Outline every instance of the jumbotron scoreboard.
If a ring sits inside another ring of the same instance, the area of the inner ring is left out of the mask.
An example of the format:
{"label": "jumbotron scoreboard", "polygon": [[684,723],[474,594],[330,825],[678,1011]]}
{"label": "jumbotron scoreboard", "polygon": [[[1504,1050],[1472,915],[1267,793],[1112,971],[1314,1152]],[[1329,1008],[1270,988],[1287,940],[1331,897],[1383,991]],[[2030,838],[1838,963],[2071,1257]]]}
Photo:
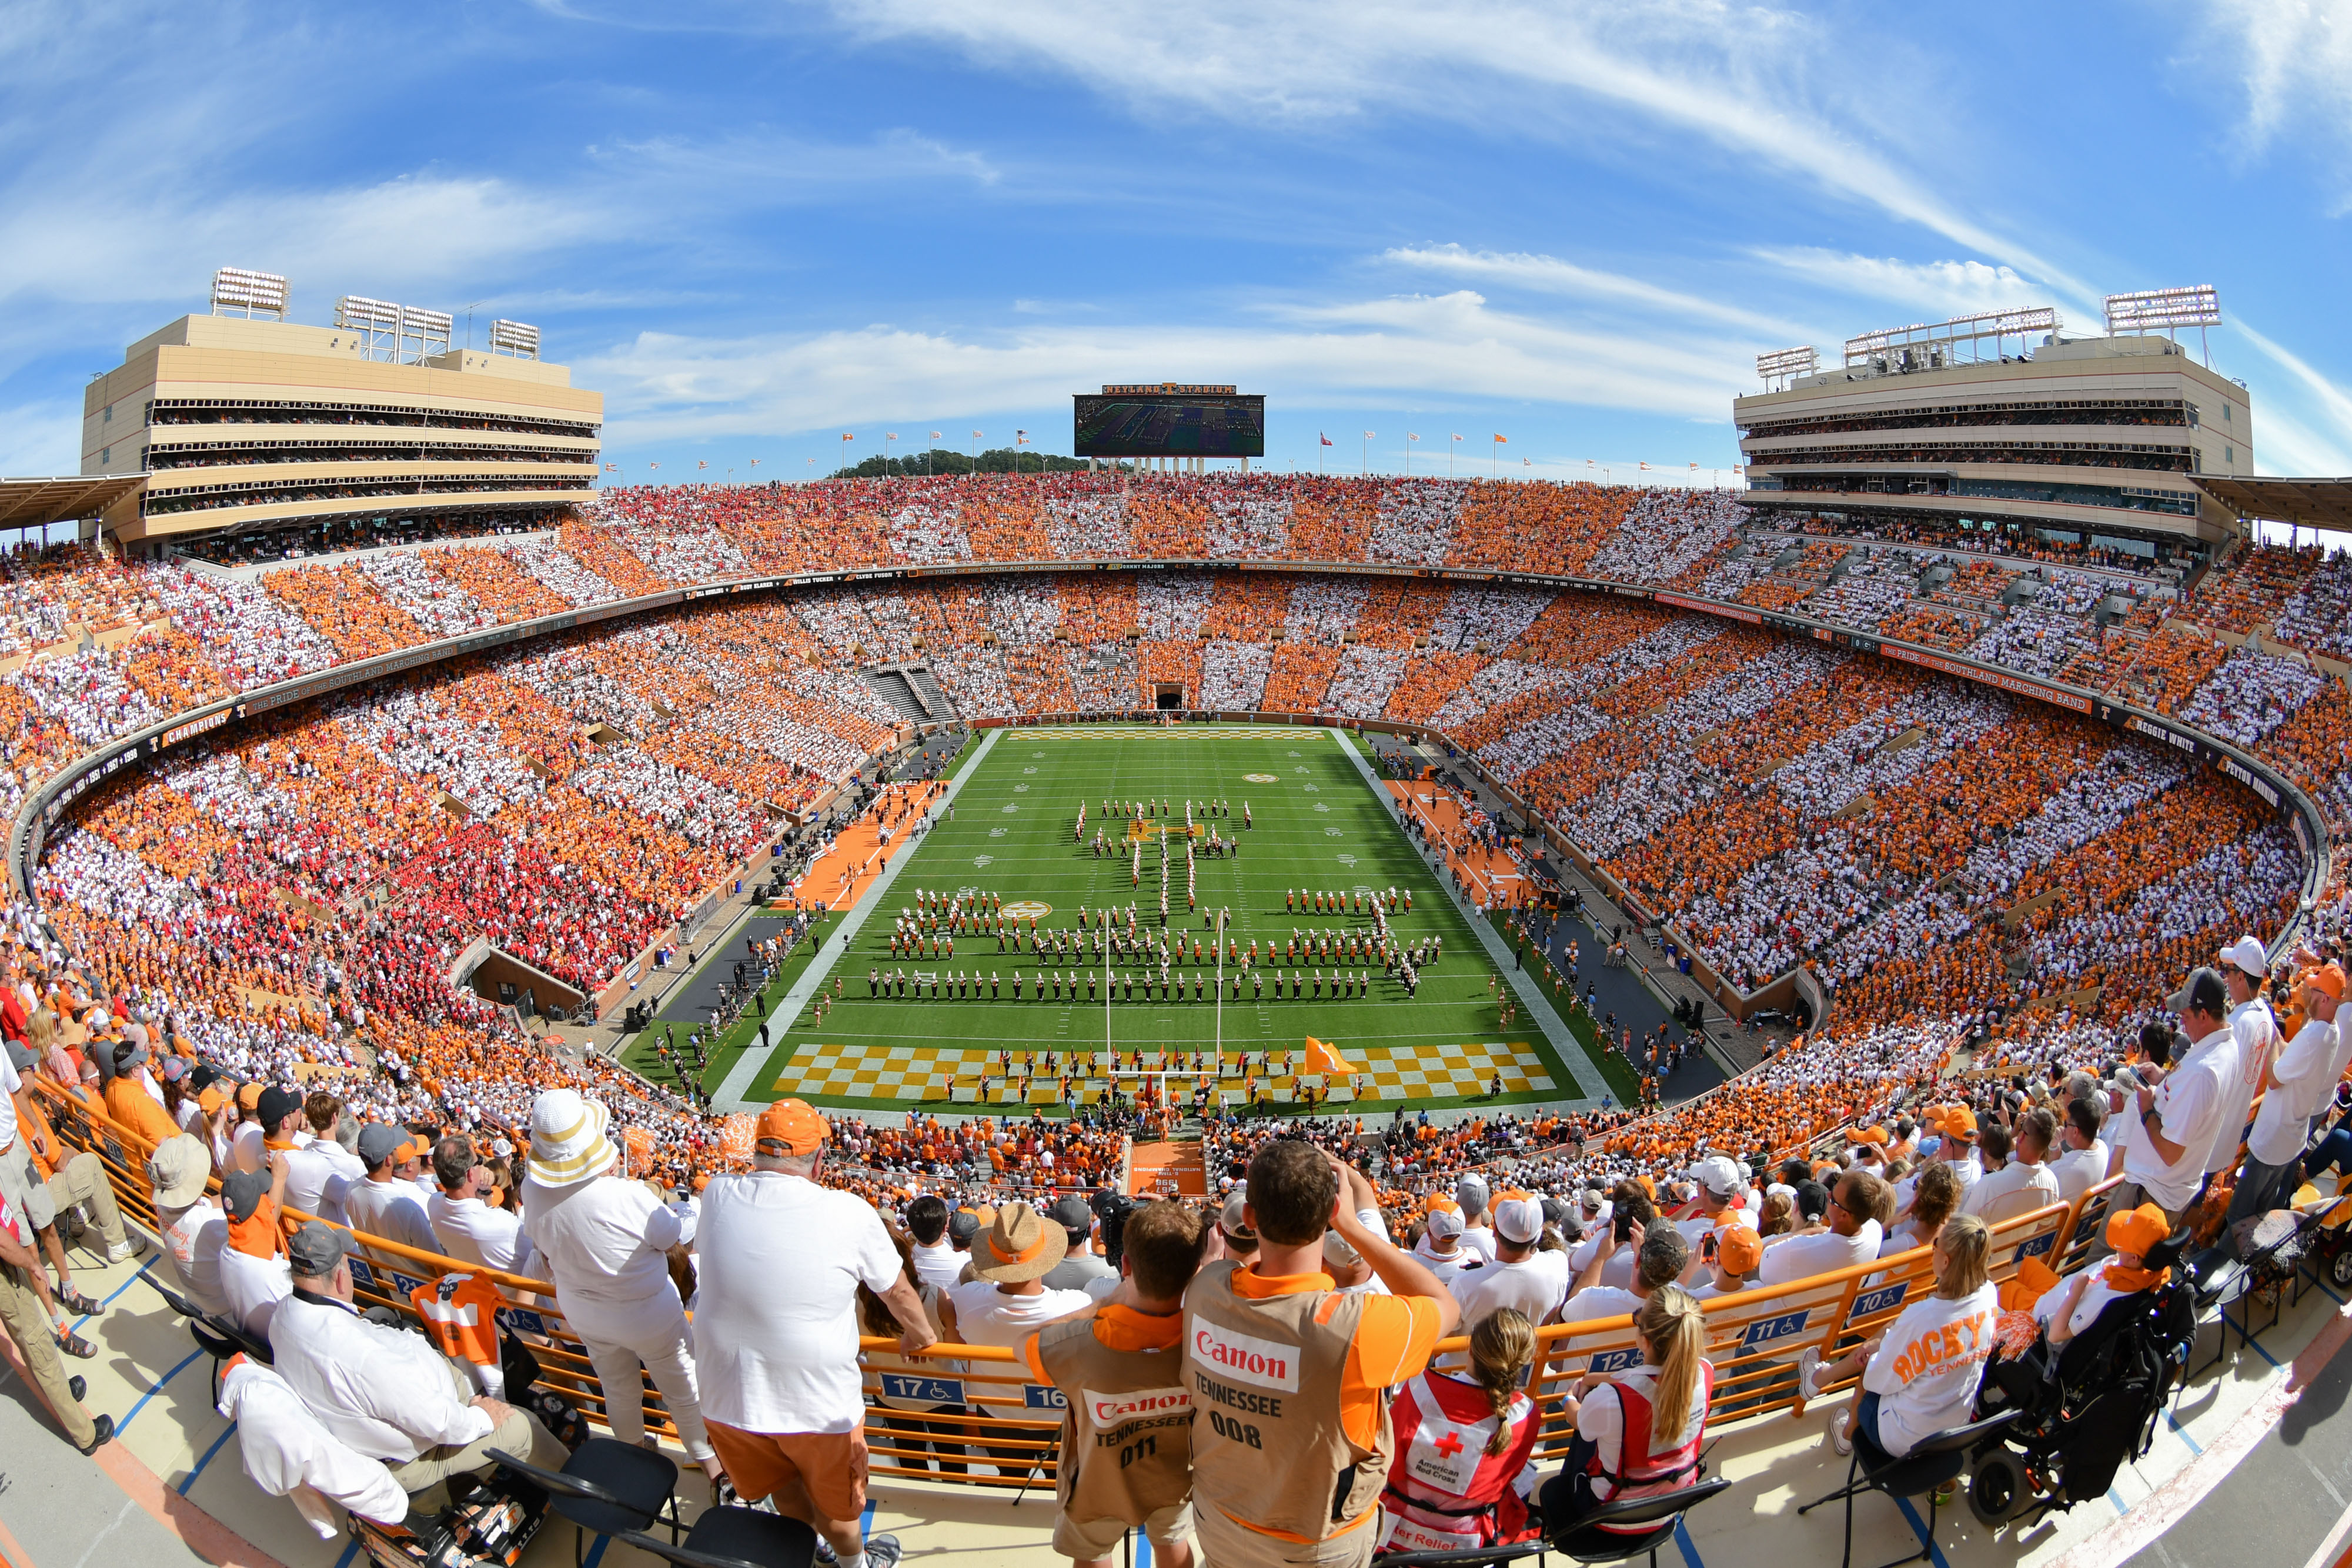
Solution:
{"label": "jumbotron scoreboard", "polygon": [[1265,396],[1239,394],[1234,385],[1166,383],[1106,384],[1099,394],[1076,394],[1073,455],[1081,457],[1129,458],[1187,457],[1246,458],[1265,455]]}

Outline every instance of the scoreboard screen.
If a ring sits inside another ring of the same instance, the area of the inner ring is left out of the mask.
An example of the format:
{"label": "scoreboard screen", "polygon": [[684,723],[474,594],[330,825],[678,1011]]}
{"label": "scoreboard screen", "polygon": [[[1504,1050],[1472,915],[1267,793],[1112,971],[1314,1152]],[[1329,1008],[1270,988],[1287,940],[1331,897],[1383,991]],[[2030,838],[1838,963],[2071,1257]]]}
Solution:
{"label": "scoreboard screen", "polygon": [[1075,396],[1074,455],[1080,457],[1263,457],[1265,454],[1265,399],[1263,395],[1139,392],[1120,392]]}

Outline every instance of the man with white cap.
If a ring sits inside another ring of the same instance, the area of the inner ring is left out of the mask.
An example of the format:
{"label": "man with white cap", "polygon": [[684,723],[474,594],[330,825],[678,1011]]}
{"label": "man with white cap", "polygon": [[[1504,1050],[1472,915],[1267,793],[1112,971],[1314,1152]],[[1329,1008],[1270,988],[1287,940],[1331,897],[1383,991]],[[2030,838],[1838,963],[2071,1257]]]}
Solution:
{"label": "man with white cap", "polygon": [[1496,1257],[1496,1244],[1489,1208],[1489,1188],[1484,1177],[1475,1173],[1466,1173],[1457,1180],[1455,1197],[1461,1207],[1463,1246],[1486,1262],[1493,1262]]}
{"label": "man with white cap", "polygon": [[937,1342],[927,1313],[875,1208],[849,1192],[820,1186],[814,1180],[831,1131],[806,1103],[792,1098],[769,1104],[755,1124],[752,1169],[748,1175],[714,1176],[702,1194],[697,1244],[700,1277],[694,1325],[707,1432],[738,1494],[747,1500],[772,1498],[778,1511],[809,1523],[831,1544],[844,1568],[892,1568],[901,1554],[895,1537],[861,1533],[868,1467],[856,1306],[860,1283],[876,1292],[901,1326],[900,1354],[915,1356]]}
{"label": "man with white cap", "polygon": [[[2175,1228],[2197,1196],[2212,1145],[2227,1138],[2234,1154],[2238,1124],[2229,1121],[2240,1069],[2240,1043],[2228,1020],[2231,1009],[2228,980],[2210,967],[2194,969],[2168,1004],[2191,1042],[2186,1054],[2155,1088],[2142,1088],[2125,1101],[2122,1114],[2136,1122],[2123,1153],[2123,1183],[2109,1192],[2109,1212],[2123,1213],[2151,1202]],[[2105,1254],[2103,1236],[2094,1245],[2094,1257]]]}
{"label": "man with white cap", "polygon": [[716,1481],[723,1472],[705,1434],[683,1302],[668,1270],[669,1249],[682,1245],[681,1218],[640,1183],[619,1173],[620,1149],[607,1134],[608,1112],[601,1103],[568,1088],[542,1092],[533,1103],[530,1151],[522,1195],[529,1230],[553,1279],[558,1308],[585,1348],[605,1396],[607,1419],[615,1439],[654,1446],[644,1432],[642,1367],[651,1373],[687,1452]]}
{"label": "man with white cap", "polygon": [[1539,1200],[1517,1194],[1501,1197],[1493,1207],[1498,1256],[1496,1262],[1463,1271],[1448,1284],[1461,1307],[1461,1324],[1468,1330],[1498,1309],[1509,1306],[1525,1315],[1532,1325],[1541,1327],[1556,1316],[1565,1299],[1569,1282],[1568,1252],[1538,1250],[1545,1219]]}
{"label": "man with white cap", "polygon": [[1696,1161],[1686,1173],[1697,1188],[1689,1211],[1674,1221],[1695,1254],[1699,1252],[1704,1238],[1746,1219],[1740,1199],[1748,1183],[1739,1164],[1721,1154],[1711,1154]]}
{"label": "man with white cap", "polygon": [[2219,954],[2221,969],[2231,1004],[2227,1021],[2238,1049],[2237,1072],[2227,1087],[2221,1128],[2202,1165],[2207,1179],[2237,1165],[2240,1144],[2248,1126],[2253,1098],[2286,1043],[2263,991],[2268,970],[2267,949],[2251,935],[2244,935]]}
{"label": "man with white cap", "polygon": [[1450,1286],[1464,1270],[1485,1260],[1462,1242],[1465,1228],[1463,1212],[1459,1204],[1440,1198],[1432,1201],[1426,1212],[1422,1238],[1414,1244],[1413,1256],[1436,1275],[1440,1281]]}
{"label": "man with white cap", "polygon": [[2227,1218],[2231,1223],[2284,1203],[2294,1193],[2288,1176],[2300,1182],[2301,1163],[2313,1120],[2326,1106],[2337,1078],[2329,1072],[2338,1044],[2336,1016],[2347,985],[2344,971],[2333,963],[2306,973],[2300,981],[2305,1021],[2269,1069],[2262,1083],[2263,1103],[2247,1138],[2248,1156],[2238,1176]]}

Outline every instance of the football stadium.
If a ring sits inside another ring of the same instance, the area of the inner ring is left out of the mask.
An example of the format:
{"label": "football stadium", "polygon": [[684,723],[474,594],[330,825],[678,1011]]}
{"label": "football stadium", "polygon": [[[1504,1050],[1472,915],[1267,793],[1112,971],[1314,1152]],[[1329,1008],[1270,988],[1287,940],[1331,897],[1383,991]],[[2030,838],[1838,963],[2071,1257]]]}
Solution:
{"label": "football stadium", "polygon": [[236,268],[84,391],[87,474],[0,483],[0,521],[48,538],[0,555],[11,888],[1,1018],[17,1114],[3,1175],[18,1451],[0,1557],[47,1561],[60,1538],[16,1499],[100,1488],[160,1560],[296,1564],[1164,1561],[2119,1563],[2266,1480],[2352,1325],[2342,875],[2331,854],[2352,802],[2352,559],[2259,539],[2255,520],[2340,527],[2352,482],[2255,477],[2247,392],[2185,351],[2210,291],[2114,297],[2100,336],[2006,312],[1771,356],[1737,405],[1748,489],[1146,468],[598,488],[603,405],[517,321],[453,350],[450,316],[346,297],[331,327],[288,321],[282,278]]}

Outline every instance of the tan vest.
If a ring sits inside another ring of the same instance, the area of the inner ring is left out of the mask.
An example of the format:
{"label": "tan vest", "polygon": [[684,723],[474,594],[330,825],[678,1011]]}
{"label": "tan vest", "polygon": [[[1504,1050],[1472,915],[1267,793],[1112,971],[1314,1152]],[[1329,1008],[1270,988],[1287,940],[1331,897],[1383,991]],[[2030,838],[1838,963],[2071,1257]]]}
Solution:
{"label": "tan vest", "polygon": [[1315,1542],[1337,1534],[1377,1502],[1390,1466],[1392,1429],[1382,1400],[1375,1448],[1360,1451],[1345,1437],[1339,1404],[1345,1366],[1362,1310],[1363,1297],[1314,1291],[1253,1301],[1234,1294],[1230,1279],[1240,1264],[1225,1260],[1201,1270],[1185,1295],[1185,1377],[1196,1411],[1192,1455],[1195,1490],[1202,1500],[1244,1524]]}
{"label": "tan vest", "polygon": [[1131,1526],[1141,1526],[1153,1512],[1182,1503],[1191,1496],[1192,1401],[1181,1385],[1181,1350],[1114,1350],[1096,1338],[1090,1320],[1048,1325],[1037,1334],[1037,1360],[1067,1403],[1062,1431],[1057,1493],[1064,1514],[1079,1521],[1118,1520]]}

